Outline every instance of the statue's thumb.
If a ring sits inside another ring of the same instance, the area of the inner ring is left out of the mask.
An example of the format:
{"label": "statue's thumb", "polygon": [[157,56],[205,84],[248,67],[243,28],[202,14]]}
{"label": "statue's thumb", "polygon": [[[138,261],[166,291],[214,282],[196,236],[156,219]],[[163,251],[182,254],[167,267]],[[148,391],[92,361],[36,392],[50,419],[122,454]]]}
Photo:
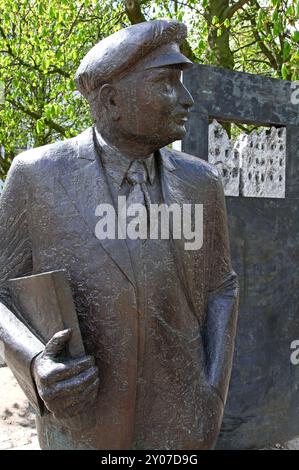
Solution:
{"label": "statue's thumb", "polygon": [[67,329],[58,332],[55,334],[53,336],[46,345],[45,348],[43,355],[45,357],[55,358],[57,356],[61,353],[67,344],[70,339],[72,334],[72,330],[71,329]]}

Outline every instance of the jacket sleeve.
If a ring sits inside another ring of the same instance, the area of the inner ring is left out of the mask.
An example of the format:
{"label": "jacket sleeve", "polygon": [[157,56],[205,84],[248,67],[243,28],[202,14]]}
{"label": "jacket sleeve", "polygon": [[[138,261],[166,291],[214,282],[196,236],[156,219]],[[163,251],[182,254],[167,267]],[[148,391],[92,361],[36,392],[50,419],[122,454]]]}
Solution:
{"label": "jacket sleeve", "polygon": [[32,256],[31,243],[28,229],[27,204],[27,189],[24,171],[26,165],[17,157],[13,162],[7,177],[0,199],[0,340],[4,342],[5,360],[34,408],[38,411],[42,411],[42,402],[38,396],[31,372],[31,366],[33,358],[43,350],[44,346],[28,329],[17,316],[10,296],[7,281],[12,278],[25,276],[32,273]]}
{"label": "jacket sleeve", "polygon": [[237,275],[232,269],[231,263],[227,222],[227,218],[224,194],[222,182],[219,175],[215,183],[214,214],[214,224],[212,248],[210,258],[210,265],[209,288],[207,307],[207,312],[204,330],[204,336],[207,365],[208,379],[211,386],[215,388],[225,405],[227,395],[232,365],[238,310],[238,296],[239,292]]}

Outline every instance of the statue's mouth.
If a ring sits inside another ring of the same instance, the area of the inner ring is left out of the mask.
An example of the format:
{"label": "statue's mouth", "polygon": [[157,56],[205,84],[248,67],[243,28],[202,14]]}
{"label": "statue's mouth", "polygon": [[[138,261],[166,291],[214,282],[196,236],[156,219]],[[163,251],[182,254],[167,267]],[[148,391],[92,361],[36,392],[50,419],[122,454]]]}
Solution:
{"label": "statue's mouth", "polygon": [[180,123],[184,123],[188,121],[189,117],[189,113],[183,113],[185,114],[181,114],[177,116],[175,120],[176,120],[176,122]]}

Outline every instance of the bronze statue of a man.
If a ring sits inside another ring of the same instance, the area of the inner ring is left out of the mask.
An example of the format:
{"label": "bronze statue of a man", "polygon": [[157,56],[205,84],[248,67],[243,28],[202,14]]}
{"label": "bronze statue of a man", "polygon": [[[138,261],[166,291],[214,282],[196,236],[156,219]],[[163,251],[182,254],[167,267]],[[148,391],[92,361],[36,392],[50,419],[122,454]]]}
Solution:
{"label": "bronze statue of a man", "polygon": [[[221,424],[231,370],[236,323],[238,289],[236,276],[231,267],[225,205],[221,180],[216,169],[204,160],[164,147],[185,135],[185,125],[193,100],[180,79],[181,71],[192,64],[180,51],[179,45],[186,36],[186,26],[176,21],[157,20],[126,28],[99,42],[83,59],[75,78],[78,89],[89,100],[95,125],[75,138],[27,151],[14,159],[1,197],[0,214],[0,337],[4,343],[6,360],[35,409],[39,441],[42,449],[208,449],[214,446]],[[8,285],[8,279],[65,268],[68,274],[87,356],[72,359],[63,352],[72,332],[68,330],[58,332],[45,346],[23,323],[13,304]],[[119,195],[141,205],[150,219],[150,204],[203,205],[203,242],[200,249],[186,251],[183,240],[175,237],[136,239],[124,237],[98,239],[95,230],[98,220],[96,208],[102,203],[116,207]]]}

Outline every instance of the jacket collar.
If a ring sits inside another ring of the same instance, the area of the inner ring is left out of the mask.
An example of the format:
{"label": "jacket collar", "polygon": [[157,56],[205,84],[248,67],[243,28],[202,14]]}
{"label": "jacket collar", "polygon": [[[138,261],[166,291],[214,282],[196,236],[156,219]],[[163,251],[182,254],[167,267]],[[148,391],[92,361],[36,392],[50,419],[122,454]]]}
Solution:
{"label": "jacket collar", "polygon": [[[93,161],[97,159],[97,154],[95,144],[95,131],[93,126],[86,130],[78,136],[78,158]],[[166,147],[165,147],[157,151],[161,158],[161,161],[163,165],[168,171],[172,171],[176,170],[176,163],[173,156],[171,151]]]}

